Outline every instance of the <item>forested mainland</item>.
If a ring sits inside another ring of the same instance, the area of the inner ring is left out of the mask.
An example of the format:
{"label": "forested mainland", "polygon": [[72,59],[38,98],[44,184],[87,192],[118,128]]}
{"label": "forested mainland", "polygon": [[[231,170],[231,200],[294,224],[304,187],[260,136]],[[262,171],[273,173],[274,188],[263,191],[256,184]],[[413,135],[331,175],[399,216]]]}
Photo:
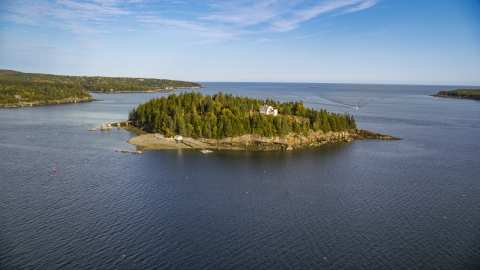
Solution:
{"label": "forested mainland", "polygon": [[6,107],[17,106],[22,106],[25,104],[30,104],[39,105],[44,104],[83,101],[89,101],[94,100],[88,92],[102,92],[106,93],[125,92],[138,92],[161,91],[183,88],[199,88],[201,85],[191,82],[161,79],[134,78],[116,77],[108,77],[68,76],[33,73],[26,73],[10,70],[0,70],[0,106]]}
{"label": "forested mainland", "polygon": [[458,90],[443,91],[437,92],[439,93],[433,96],[440,97],[459,98],[480,100],[480,89],[456,89]]}
{"label": "forested mainland", "polygon": [[[317,110],[306,108],[301,101],[281,103],[270,99],[264,100],[228,94],[219,93],[212,95],[204,95],[198,92],[183,92],[179,94],[171,94],[166,97],[156,98],[138,106],[129,113],[129,119],[138,127],[151,132],[159,132],[169,137],[177,134],[194,138],[210,138],[219,139],[240,136],[247,134],[256,134],[263,137],[284,136],[293,132],[304,136],[311,131],[335,132],[356,129],[355,118],[347,113],[341,114],[328,112],[324,110]],[[265,104],[278,109],[278,115],[267,115],[259,112],[260,107]]]}

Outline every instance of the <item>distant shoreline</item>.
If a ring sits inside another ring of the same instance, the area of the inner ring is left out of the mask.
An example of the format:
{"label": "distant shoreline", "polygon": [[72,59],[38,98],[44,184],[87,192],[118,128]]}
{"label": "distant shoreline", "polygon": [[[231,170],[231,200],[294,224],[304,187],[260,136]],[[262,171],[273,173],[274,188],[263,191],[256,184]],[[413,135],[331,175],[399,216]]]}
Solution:
{"label": "distant shoreline", "polygon": [[86,97],[82,98],[69,98],[57,100],[37,101],[12,103],[0,104],[0,108],[18,108],[27,107],[46,106],[55,105],[68,104],[77,103],[90,102],[99,101],[101,100],[94,99],[91,97]]}
{"label": "distant shoreline", "polygon": [[171,89],[160,89],[156,90],[138,91],[95,91],[88,91],[88,93],[103,94],[114,94],[133,93],[152,93],[165,92],[169,92],[176,91],[184,89],[198,89],[202,88],[201,86],[199,87],[183,87]]}
{"label": "distant shoreline", "polygon": [[480,89],[456,89],[458,90],[442,91],[441,91],[436,94],[430,96],[445,98],[469,99],[474,100],[480,100]]}
{"label": "distant shoreline", "polygon": [[[48,106],[53,105],[68,104],[86,102],[103,101],[101,100],[95,99],[91,97],[86,97],[82,98],[69,98],[56,100],[36,101],[27,102],[9,103],[0,104],[0,108],[19,108],[25,107]],[[115,91],[111,92],[95,91],[90,91],[86,93],[103,94],[119,94],[142,93],[154,93],[169,92],[176,91],[184,89],[198,89],[203,87],[181,87],[183,88],[157,90],[141,91]]]}
{"label": "distant shoreline", "polygon": [[480,98],[474,97],[470,97],[454,96],[450,96],[444,95],[432,94],[434,95],[430,95],[430,96],[442,98],[460,99],[476,100],[480,101]]}
{"label": "distant shoreline", "polygon": [[[192,82],[164,79],[142,78],[118,77],[88,76],[78,76],[58,75],[38,73],[25,73],[17,71],[0,69],[0,107],[7,108],[12,108],[38,106],[93,101],[93,97],[88,93],[143,93],[166,92],[184,89],[202,88],[200,84]],[[83,99],[88,96],[91,99]]]}

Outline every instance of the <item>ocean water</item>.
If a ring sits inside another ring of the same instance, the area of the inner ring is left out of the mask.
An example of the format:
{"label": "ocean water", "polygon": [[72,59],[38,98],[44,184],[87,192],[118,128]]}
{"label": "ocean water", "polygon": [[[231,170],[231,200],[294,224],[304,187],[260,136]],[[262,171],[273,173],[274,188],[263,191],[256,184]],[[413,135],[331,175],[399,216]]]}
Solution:
{"label": "ocean water", "polygon": [[128,112],[139,104],[169,93],[93,94],[99,102],[0,110],[0,269],[480,269],[480,101],[436,98],[428,95],[459,87],[445,86],[270,83],[201,83],[205,88],[193,90],[209,94],[219,92],[283,101],[303,100],[307,107],[354,115],[359,128],[400,137],[401,141],[355,141],[299,150],[273,152],[219,151],[206,155],[190,149],[154,151],[146,151],[141,155],[119,152],[123,149],[136,150],[126,140],[136,135],[115,127],[110,131],[88,131],[102,123],[127,119]]}

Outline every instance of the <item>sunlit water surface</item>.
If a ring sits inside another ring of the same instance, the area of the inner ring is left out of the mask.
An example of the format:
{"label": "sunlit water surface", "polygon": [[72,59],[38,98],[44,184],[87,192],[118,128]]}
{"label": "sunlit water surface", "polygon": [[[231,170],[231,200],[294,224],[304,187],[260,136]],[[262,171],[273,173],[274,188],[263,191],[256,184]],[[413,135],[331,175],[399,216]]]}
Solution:
{"label": "sunlit water surface", "polygon": [[152,98],[169,94],[151,93],[125,94],[93,94],[100,102],[0,110],[0,269],[480,269],[480,101],[436,98],[428,95],[456,87],[334,84],[242,83],[202,83],[205,88],[196,91],[211,94],[219,92],[283,101],[303,101],[307,107],[354,115],[360,128],[400,137],[403,141],[356,141],[300,150],[272,152],[220,151],[207,155],[191,150],[146,151],[141,155],[123,154],[119,150],[136,150],[125,141],[136,135],[115,127],[110,131],[88,131],[102,123],[126,119],[129,110]]}

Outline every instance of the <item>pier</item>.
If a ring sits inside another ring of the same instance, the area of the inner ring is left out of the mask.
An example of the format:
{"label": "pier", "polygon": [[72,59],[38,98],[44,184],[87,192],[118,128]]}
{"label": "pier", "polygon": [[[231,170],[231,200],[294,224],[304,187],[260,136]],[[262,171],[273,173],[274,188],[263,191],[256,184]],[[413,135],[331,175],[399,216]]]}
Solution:
{"label": "pier", "polygon": [[101,131],[105,130],[111,130],[112,126],[117,126],[115,127],[120,128],[123,126],[129,126],[131,123],[131,121],[117,121],[115,122],[107,123],[103,123],[95,127],[88,129],[91,131],[96,131],[99,127]]}

